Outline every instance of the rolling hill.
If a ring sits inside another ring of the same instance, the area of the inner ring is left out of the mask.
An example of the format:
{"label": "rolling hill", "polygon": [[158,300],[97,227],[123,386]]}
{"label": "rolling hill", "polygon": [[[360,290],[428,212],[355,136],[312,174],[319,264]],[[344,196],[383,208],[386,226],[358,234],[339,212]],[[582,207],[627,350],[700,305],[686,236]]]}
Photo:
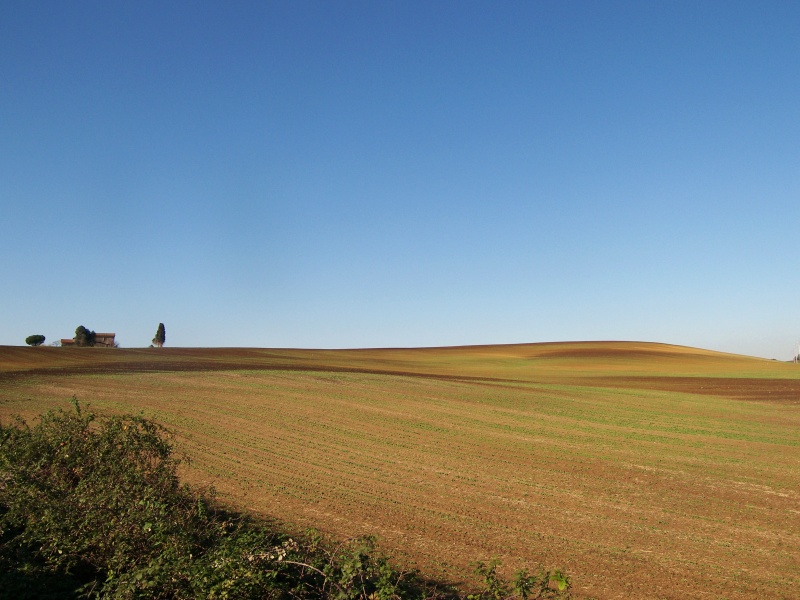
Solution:
{"label": "rolling hill", "polygon": [[798,597],[800,585],[800,366],[679,346],[634,342],[578,342],[412,349],[306,350],[290,349],[76,349],[0,347],[0,419],[18,413],[30,418],[75,396],[100,412],[142,412],[173,429],[190,461],[183,475],[192,482],[214,483],[227,503],[303,527],[315,526],[337,537],[372,532],[399,561],[454,580],[468,578],[470,560],[499,556],[508,570],[534,564],[564,568],[572,577],[577,598]]}

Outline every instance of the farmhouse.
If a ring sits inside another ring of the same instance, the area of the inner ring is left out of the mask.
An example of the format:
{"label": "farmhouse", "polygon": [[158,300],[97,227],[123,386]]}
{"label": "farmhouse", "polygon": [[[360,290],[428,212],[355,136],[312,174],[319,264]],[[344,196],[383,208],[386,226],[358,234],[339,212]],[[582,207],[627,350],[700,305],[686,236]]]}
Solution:
{"label": "farmhouse", "polygon": [[[95,333],[95,347],[114,347],[115,341],[115,333]],[[62,347],[67,346],[75,346],[75,341],[71,338],[62,338],[60,341]]]}

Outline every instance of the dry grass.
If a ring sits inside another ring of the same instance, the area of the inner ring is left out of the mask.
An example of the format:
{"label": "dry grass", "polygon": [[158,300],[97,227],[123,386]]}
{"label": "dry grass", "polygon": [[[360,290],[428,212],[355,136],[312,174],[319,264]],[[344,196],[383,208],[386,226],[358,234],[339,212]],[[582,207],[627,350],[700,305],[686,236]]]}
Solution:
{"label": "dry grass", "polygon": [[185,474],[195,482],[213,482],[230,503],[303,526],[312,524],[337,536],[374,532],[400,560],[457,580],[469,571],[469,561],[498,555],[510,569],[533,563],[564,568],[572,575],[578,598],[797,598],[800,588],[800,366],[659,344],[609,342],[453,348],[337,351],[232,349],[92,350],[37,348],[0,348],[0,418],[15,412],[30,415],[65,403],[73,394],[99,411],[145,411],[178,432],[181,447],[194,461]]}

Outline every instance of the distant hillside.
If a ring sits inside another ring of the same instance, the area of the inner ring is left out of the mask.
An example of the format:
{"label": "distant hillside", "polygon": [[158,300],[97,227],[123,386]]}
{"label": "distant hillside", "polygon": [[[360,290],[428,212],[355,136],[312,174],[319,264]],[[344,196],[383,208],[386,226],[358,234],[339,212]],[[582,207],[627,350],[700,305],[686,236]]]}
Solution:
{"label": "distant hillside", "polygon": [[164,370],[171,371],[219,369],[338,369],[355,372],[394,373],[451,376],[497,377],[524,380],[564,376],[564,371],[572,371],[575,376],[624,371],[630,374],[705,375],[745,376],[749,374],[786,378],[800,377],[800,369],[785,363],[688,347],[646,342],[553,342],[549,343],[418,348],[346,349],[337,350],[295,349],[222,348],[103,349],[0,346],[0,372],[47,371],[76,372],[120,370],[124,372]]}

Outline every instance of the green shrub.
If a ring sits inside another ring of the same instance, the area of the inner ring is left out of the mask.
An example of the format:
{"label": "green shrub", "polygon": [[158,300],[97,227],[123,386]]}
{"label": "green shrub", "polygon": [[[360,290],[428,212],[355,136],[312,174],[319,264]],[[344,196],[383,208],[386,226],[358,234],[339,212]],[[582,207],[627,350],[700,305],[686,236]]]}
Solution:
{"label": "green shrub", "polygon": [[503,600],[508,598],[535,599],[566,598],[570,596],[569,592],[571,585],[569,577],[559,570],[543,571],[538,575],[531,575],[524,569],[516,572],[512,581],[508,582],[497,573],[497,569],[500,565],[499,560],[493,559],[487,563],[479,560],[475,565],[474,574],[479,577],[483,584],[481,592],[467,595],[467,600]]}
{"label": "green shrub", "polygon": [[25,341],[27,345],[34,346],[38,346],[44,343],[46,339],[44,335],[38,334],[34,334],[36,335],[31,335],[27,337]]}
{"label": "green shrub", "polygon": [[156,567],[167,559],[178,564],[195,548],[207,544],[214,531],[208,531],[203,502],[180,485],[176,476],[177,461],[172,457],[172,445],[162,427],[141,417],[123,416],[96,421],[94,414],[84,414],[76,402],[74,412],[55,411],[44,415],[36,426],[29,427],[19,420],[14,427],[0,428],[0,531],[2,542],[0,557],[5,571],[34,569],[81,583],[83,592],[130,587],[130,580],[147,572],[150,582],[159,583]]}
{"label": "green shrub", "polygon": [[96,333],[92,330],[88,329],[82,325],[76,327],[74,340],[75,346],[94,346],[96,342]]}

